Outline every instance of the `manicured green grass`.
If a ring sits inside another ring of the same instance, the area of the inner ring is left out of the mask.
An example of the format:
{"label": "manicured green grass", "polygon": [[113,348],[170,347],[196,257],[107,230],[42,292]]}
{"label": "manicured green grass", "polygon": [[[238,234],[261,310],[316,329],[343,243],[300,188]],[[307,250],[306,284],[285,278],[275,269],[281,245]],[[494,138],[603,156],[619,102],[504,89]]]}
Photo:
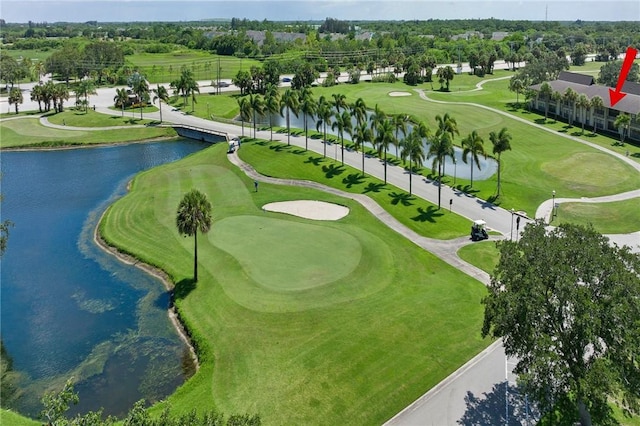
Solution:
{"label": "manicured green grass", "polygon": [[496,246],[496,241],[484,241],[482,242],[476,242],[465,246],[459,249],[457,253],[460,258],[473,265],[491,274],[498,262],[499,258],[499,252]]}
{"label": "manicured green grass", "polygon": [[83,130],[79,131],[49,128],[41,125],[36,117],[23,119],[3,121],[0,126],[0,148],[17,148],[38,146],[43,147],[49,147],[131,142],[162,138],[175,137],[176,133],[172,128],[154,127],[87,131]]}
{"label": "manicured green grass", "polygon": [[147,125],[155,122],[151,120],[139,120],[139,110],[126,110],[124,115],[114,116],[108,115],[93,111],[91,109],[85,112],[84,110],[68,109],[60,113],[52,114],[47,116],[48,121],[53,124],[70,126],[71,127],[104,127],[117,126],[140,125]]}
{"label": "manicured green grass", "polygon": [[201,51],[185,49],[180,49],[170,53],[137,53],[126,57],[126,61],[139,70],[147,78],[150,83],[168,83],[180,77],[181,67],[185,66],[192,71],[195,79],[201,81],[211,81],[216,79],[218,74],[218,61],[220,65],[220,78],[227,79],[234,78],[240,69],[248,71],[253,66],[261,66],[260,62],[253,59],[243,59],[231,56],[220,56]]}
{"label": "manicured green grass", "polygon": [[1,408],[0,411],[0,425],[23,426],[41,426],[43,422],[41,422],[27,418],[19,414],[7,409]]}
{"label": "manicured green grass", "polygon": [[[540,124],[559,133],[570,135],[599,145],[612,151],[625,155],[628,151],[631,159],[640,162],[640,146],[627,143],[623,146],[618,145],[619,139],[616,134],[604,134],[598,133],[594,135],[592,127],[586,127],[583,134],[581,125],[575,125],[571,127],[566,123],[555,120],[555,111],[549,111],[548,118],[545,123],[544,113],[531,112],[525,109],[524,97],[520,96],[520,105],[516,105],[516,94],[508,90],[509,80],[500,80],[484,83],[482,91],[451,93],[427,93],[431,99],[453,102],[470,102],[488,106],[508,113],[533,123]],[[566,143],[567,139],[554,139],[554,144]],[[442,108],[449,108],[449,105],[438,105]]]}
{"label": "manicured green grass", "polygon": [[[217,145],[177,162],[143,173],[134,180],[131,192],[112,206],[101,223],[101,231],[107,239],[148,262],[163,267],[177,284],[175,302],[200,351],[202,368],[168,400],[177,412],[214,406],[221,411],[259,413],[265,424],[382,424],[490,343],[480,338],[484,286],[432,256],[384,226],[355,202],[309,189],[260,184],[259,192],[253,192],[253,182],[227,161],[224,146]],[[183,194],[194,187],[206,193],[214,206],[212,230],[199,238],[199,283],[192,283],[193,239],[180,236],[175,227],[175,209]],[[276,213],[263,212],[260,207],[268,202],[311,198],[348,206],[350,214],[339,221],[312,221]],[[341,255],[346,265],[335,265],[334,277],[317,275]],[[308,263],[304,265],[291,264],[289,257]],[[285,268],[305,267],[300,271],[286,273]],[[334,249],[339,256],[327,254]],[[281,282],[290,278],[298,282]]]}
{"label": "manicured green grass", "polygon": [[559,206],[557,215],[552,224],[566,222],[584,225],[592,224],[595,230],[604,234],[609,234],[628,233],[640,231],[640,198],[636,198],[628,200],[606,203],[563,203]]}
{"label": "manicured green grass", "polygon": [[196,95],[196,102],[193,106],[190,98],[185,106],[183,98],[174,96],[170,99],[170,104],[192,115],[205,119],[210,119],[212,116],[227,119],[234,119],[239,113],[239,108],[236,95],[226,93],[222,95],[204,94]]}
{"label": "manicured green grass", "polygon": [[446,239],[461,237],[468,234],[468,219],[449,212],[445,209],[438,210],[436,206],[409,194],[368,175],[363,177],[360,171],[348,166],[344,166],[330,158],[324,158],[319,154],[277,142],[259,141],[255,142],[244,142],[239,154],[242,159],[254,165],[257,171],[268,176],[315,181],[348,192],[368,195],[403,224],[418,233],[431,238]]}

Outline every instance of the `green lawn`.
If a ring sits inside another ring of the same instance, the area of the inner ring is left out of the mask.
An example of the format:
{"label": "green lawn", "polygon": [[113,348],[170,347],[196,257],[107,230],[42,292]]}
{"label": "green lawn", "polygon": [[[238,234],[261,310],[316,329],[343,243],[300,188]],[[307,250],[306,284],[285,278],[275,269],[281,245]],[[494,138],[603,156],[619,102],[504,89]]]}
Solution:
{"label": "green lawn", "polygon": [[220,78],[227,79],[234,78],[240,69],[248,71],[253,66],[261,66],[260,62],[253,59],[243,59],[231,56],[221,56],[205,52],[181,48],[171,53],[137,53],[126,57],[126,62],[141,72],[147,78],[150,83],[168,83],[180,77],[181,67],[185,66],[192,71],[195,79],[201,81],[211,81],[216,79],[218,74],[218,63],[220,67]]}
{"label": "green lawn", "polygon": [[465,246],[458,250],[457,255],[467,262],[491,274],[498,262],[499,258],[499,252],[496,246],[496,241],[484,241],[482,242],[476,242]]}
{"label": "green lawn", "polygon": [[417,198],[391,185],[385,185],[382,180],[369,176],[363,177],[360,171],[318,154],[278,142],[258,141],[256,142],[244,142],[239,152],[240,158],[255,166],[257,171],[268,176],[315,181],[348,192],[359,194],[365,194],[373,199],[399,221],[419,234],[432,238],[443,239],[457,238],[468,234],[469,220],[445,209],[438,210],[436,205]]}
{"label": "green lawn", "polygon": [[[226,161],[225,146],[217,145],[182,160],[138,175],[133,183],[132,192],[111,206],[100,227],[104,237],[152,264],[161,265],[177,284],[176,303],[200,350],[202,366],[198,373],[168,400],[177,412],[214,405],[220,411],[259,413],[266,424],[379,424],[391,417],[490,343],[480,338],[484,286],[423,251],[384,226],[355,202],[307,189],[261,184],[259,192],[253,192],[253,182]],[[191,283],[193,239],[180,236],[175,229],[175,209],[183,194],[194,187],[206,193],[213,204],[213,230],[199,239],[200,283]],[[260,210],[268,202],[310,198],[347,205],[351,214],[337,222],[307,220]],[[262,146],[255,150],[272,151]]]}
{"label": "green lawn", "polygon": [[2,408],[0,410],[0,425],[23,426],[41,426],[42,422],[30,419],[25,417],[10,410]]}
{"label": "green lawn", "polygon": [[176,137],[175,131],[171,128],[155,127],[103,130],[94,131],[84,130],[79,131],[49,128],[41,125],[38,118],[25,118],[21,119],[3,121],[0,126],[0,148],[17,148],[35,146],[47,147],[131,142],[161,138]]}
{"label": "green lawn", "polygon": [[636,198],[628,200],[606,203],[563,203],[559,206],[556,217],[552,224],[566,222],[584,225],[592,224],[595,230],[604,234],[630,233],[640,231],[640,198]]}

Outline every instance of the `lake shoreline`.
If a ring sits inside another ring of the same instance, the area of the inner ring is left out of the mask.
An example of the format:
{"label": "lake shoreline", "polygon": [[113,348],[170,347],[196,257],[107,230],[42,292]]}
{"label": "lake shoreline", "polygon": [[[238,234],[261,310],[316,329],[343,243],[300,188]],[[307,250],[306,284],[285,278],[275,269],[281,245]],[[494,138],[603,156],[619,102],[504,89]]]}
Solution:
{"label": "lake shoreline", "polygon": [[[100,225],[108,209],[108,207],[101,215],[94,230],[94,241],[97,246],[105,252],[112,255],[123,263],[137,267],[148,274],[160,280],[163,284],[166,290],[170,295],[170,305],[167,311],[169,319],[176,330],[180,338],[188,346],[196,373],[199,369],[200,365],[198,356],[187,329],[181,321],[173,300],[173,292],[175,285],[167,273],[161,269],[150,265],[133,256],[120,251],[118,248],[107,243],[100,233]],[[127,192],[130,189],[131,181],[127,185]]]}

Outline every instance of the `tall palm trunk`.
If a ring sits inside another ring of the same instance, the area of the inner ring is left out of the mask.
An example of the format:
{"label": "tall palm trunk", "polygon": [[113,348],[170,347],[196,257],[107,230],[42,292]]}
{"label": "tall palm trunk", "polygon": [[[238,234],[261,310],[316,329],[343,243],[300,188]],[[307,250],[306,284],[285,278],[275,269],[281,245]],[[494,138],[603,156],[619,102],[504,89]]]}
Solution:
{"label": "tall palm trunk", "polygon": [[474,157],[472,153],[471,158],[471,188],[473,185],[473,171],[474,161]]}
{"label": "tall palm trunk", "polygon": [[194,281],[197,282],[198,280],[197,260],[198,255],[197,254],[197,229],[196,232],[194,234]]}

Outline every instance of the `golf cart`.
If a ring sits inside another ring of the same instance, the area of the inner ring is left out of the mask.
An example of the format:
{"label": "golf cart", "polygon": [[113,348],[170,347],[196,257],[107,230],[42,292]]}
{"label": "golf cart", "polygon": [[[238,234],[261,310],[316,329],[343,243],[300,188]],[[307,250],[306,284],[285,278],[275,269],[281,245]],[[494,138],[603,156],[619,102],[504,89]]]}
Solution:
{"label": "golf cart", "polygon": [[471,237],[472,241],[479,241],[483,240],[488,239],[488,234],[485,228],[486,222],[482,220],[475,220],[472,225],[471,230]]}

